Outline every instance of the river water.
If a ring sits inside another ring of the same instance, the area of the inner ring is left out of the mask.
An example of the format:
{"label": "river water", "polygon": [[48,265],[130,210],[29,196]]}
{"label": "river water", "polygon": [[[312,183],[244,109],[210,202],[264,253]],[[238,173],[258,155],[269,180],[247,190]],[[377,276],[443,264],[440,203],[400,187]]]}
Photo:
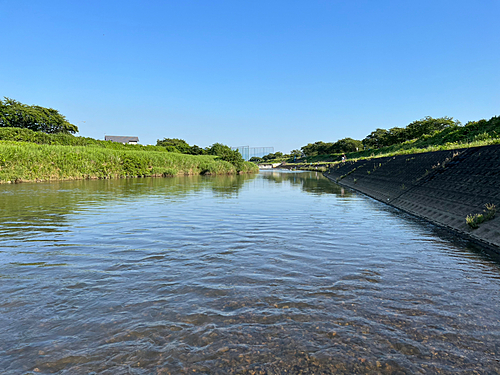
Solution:
{"label": "river water", "polygon": [[0,374],[436,374],[500,374],[500,263],[474,247],[425,222],[333,184],[318,173],[270,172],[247,176],[156,178],[0,185]]}

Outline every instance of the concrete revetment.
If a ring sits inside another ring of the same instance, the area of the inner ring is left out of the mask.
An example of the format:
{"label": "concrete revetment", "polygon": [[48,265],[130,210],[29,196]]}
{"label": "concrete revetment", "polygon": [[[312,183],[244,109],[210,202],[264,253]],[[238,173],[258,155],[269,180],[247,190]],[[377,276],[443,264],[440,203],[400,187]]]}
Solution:
{"label": "concrete revetment", "polygon": [[[345,162],[336,165],[325,172],[325,176],[341,185],[354,189],[371,197],[429,221],[489,247],[500,255],[500,145],[423,153]],[[477,229],[472,229],[466,222],[466,216],[484,212],[486,204],[494,204],[499,212],[493,219],[481,223]]]}

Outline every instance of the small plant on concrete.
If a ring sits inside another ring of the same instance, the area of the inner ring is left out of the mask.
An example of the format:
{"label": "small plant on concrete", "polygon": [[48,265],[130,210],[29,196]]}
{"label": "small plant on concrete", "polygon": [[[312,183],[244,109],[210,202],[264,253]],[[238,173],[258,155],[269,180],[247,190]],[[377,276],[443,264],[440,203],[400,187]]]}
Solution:
{"label": "small plant on concrete", "polygon": [[466,223],[473,229],[474,229],[478,228],[480,224],[486,221],[490,220],[494,218],[496,214],[496,207],[495,205],[490,203],[491,204],[485,204],[485,210],[483,210],[483,213],[479,214],[472,214],[467,216],[466,219]]}
{"label": "small plant on concrete", "polygon": [[496,207],[495,205],[490,203],[491,204],[485,204],[485,206],[486,210],[484,212],[486,213],[485,218],[485,220],[490,220],[494,218],[496,213]]}

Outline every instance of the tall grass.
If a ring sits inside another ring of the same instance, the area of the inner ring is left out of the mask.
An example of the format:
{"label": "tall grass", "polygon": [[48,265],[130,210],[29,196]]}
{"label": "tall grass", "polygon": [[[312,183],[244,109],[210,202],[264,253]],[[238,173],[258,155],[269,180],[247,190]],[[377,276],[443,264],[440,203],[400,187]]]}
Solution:
{"label": "tall grass", "polygon": [[[211,155],[197,156],[158,151],[117,150],[98,147],[80,146],[43,145],[22,142],[0,141],[0,182],[43,181],[54,180],[112,178],[152,176],[169,176],[185,174],[237,174],[235,166],[228,162],[220,160]],[[257,172],[257,167],[252,163],[244,162],[241,172]]]}
{"label": "tall grass", "polygon": [[51,145],[82,146],[89,146],[120,150],[151,151],[158,151],[163,152],[172,151],[172,147],[167,147],[147,145],[133,145],[125,144],[109,141],[97,140],[92,138],[76,136],[70,134],[62,133],[49,134],[24,128],[0,127],[0,141],[12,141]]}

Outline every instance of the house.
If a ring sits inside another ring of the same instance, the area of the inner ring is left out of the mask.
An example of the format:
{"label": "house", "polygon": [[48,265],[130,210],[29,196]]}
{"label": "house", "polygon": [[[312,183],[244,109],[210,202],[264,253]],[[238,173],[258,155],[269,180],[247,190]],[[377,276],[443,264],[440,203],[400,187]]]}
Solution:
{"label": "house", "polygon": [[105,141],[110,141],[125,144],[138,144],[139,140],[139,138],[138,137],[120,136],[111,136],[105,135]]}

